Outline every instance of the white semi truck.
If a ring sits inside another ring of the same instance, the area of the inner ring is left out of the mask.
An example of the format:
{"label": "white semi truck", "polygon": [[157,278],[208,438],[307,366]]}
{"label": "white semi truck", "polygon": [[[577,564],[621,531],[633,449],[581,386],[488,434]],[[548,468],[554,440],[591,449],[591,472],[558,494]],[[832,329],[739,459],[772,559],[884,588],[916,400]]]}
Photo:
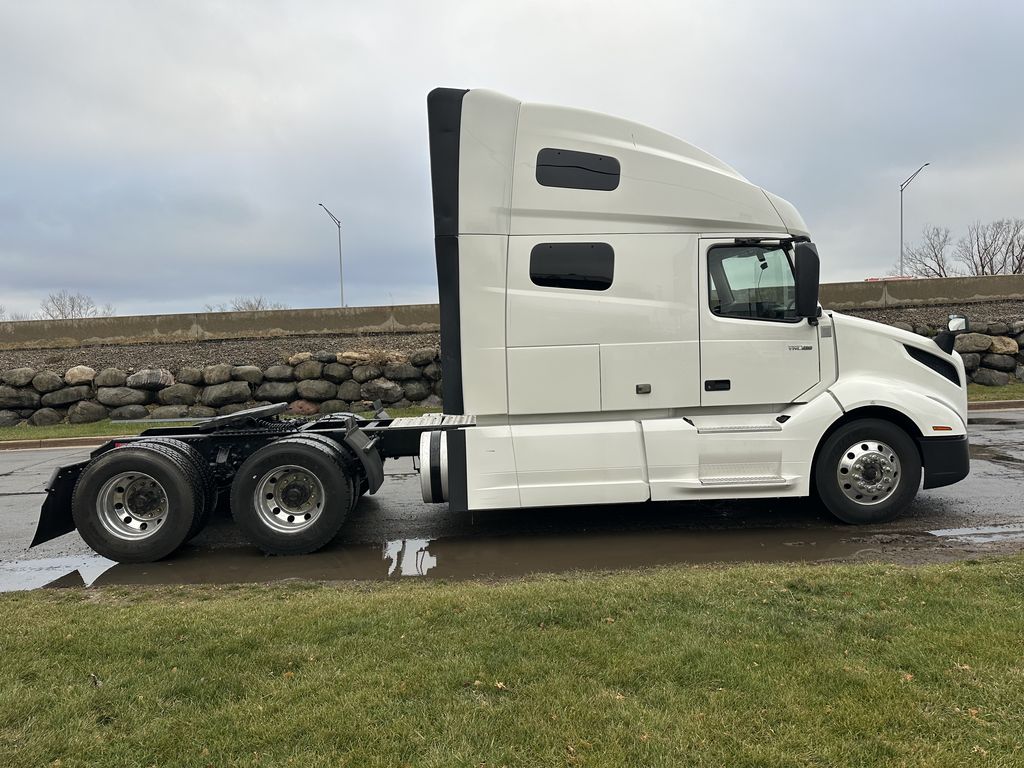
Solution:
{"label": "white semi truck", "polygon": [[417,418],[364,420],[344,413],[303,423],[276,419],[284,404],[217,418],[196,427],[163,428],[102,446],[88,460],[58,469],[49,485],[34,545],[76,528],[95,550],[116,560],[135,561],[165,557],[198,532],[225,493],[242,532],[268,553],[310,552],[332,541],[362,493],[380,488],[384,460],[416,456],[424,500],[461,510],[815,495],[833,515],[851,524],[887,521],[905,509],[920,489],[956,483],[969,473],[965,371],[952,340],[967,322],[957,317],[935,340],[819,308],[818,254],[794,206],[748,181],[727,164],[683,141],[636,123],[587,111],[526,103],[486,90],[436,89],[427,97],[446,412]]}

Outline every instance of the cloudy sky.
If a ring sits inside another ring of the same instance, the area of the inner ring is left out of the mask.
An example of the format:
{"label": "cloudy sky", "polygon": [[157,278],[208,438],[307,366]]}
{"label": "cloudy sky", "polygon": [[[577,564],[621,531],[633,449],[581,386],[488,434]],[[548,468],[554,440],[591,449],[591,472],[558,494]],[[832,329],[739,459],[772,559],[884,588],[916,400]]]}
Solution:
{"label": "cloudy sky", "polygon": [[1013,2],[744,2],[571,2],[567,1],[379,2],[128,2],[0,0],[0,303],[10,311],[33,311],[48,291],[64,288],[83,292],[126,313],[191,311],[244,294],[261,294],[294,307],[337,306],[337,230],[316,204],[321,199],[344,220],[346,303],[357,305],[435,301],[425,98],[432,86],[489,87],[529,101],[561,103],[625,116],[687,139],[798,206],[820,247],[824,280],[856,280],[889,272],[899,256],[899,183],[924,161],[932,162],[905,195],[908,240],[927,223],[947,225],[958,235],[970,221],[1024,215],[1024,4]]}

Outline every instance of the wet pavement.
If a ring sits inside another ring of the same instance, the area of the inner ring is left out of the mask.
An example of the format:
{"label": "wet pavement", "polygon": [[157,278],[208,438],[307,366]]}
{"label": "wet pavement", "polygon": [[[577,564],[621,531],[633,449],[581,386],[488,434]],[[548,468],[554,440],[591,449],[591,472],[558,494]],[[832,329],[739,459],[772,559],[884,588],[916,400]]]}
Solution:
{"label": "wet pavement", "polygon": [[987,413],[971,419],[972,475],[958,485],[921,492],[907,514],[890,524],[860,527],[839,524],[809,500],[770,500],[643,504],[450,514],[446,506],[421,503],[418,480],[408,460],[388,463],[386,483],[376,496],[364,498],[334,544],[319,553],[298,557],[267,557],[244,542],[229,519],[217,520],[176,556],[156,564],[118,564],[94,555],[75,532],[28,550],[46,484],[53,467],[86,457],[88,449],[44,449],[0,452],[0,591],[66,586],[117,584],[173,584],[263,582],[293,579],[322,581],[415,578],[504,578],[544,572],[590,571],[689,563],[883,560],[904,563],[934,562],[1024,551],[1024,412]]}

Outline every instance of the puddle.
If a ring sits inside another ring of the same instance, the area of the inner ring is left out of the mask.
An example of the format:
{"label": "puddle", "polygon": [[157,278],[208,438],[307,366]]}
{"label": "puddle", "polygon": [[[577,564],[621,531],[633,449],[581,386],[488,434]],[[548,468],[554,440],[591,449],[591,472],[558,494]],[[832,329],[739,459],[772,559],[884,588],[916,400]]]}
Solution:
{"label": "puddle", "polygon": [[863,538],[856,542],[840,531],[815,531],[811,540],[806,530],[752,529],[719,531],[690,531],[668,530],[632,532],[559,534],[431,539],[396,539],[380,545],[341,545],[315,554],[297,557],[266,557],[253,548],[185,549],[169,560],[147,564],[117,564],[98,555],[0,562],[0,591],[72,586],[213,584],[267,582],[291,579],[319,581],[424,578],[454,580],[509,577],[580,570],[609,570],[663,565],[723,562],[798,562],[850,557],[872,547]]}
{"label": "puddle", "polygon": [[34,589],[46,586],[81,586],[90,584],[103,573],[117,565],[117,562],[95,555],[83,555],[75,557],[45,558],[29,560],[0,562],[0,591],[13,591]]}
{"label": "puddle", "polygon": [[992,543],[1010,541],[1024,540],[1024,524],[1006,524],[1000,525],[933,530],[927,532],[934,536],[953,539],[961,542],[980,543]]}
{"label": "puddle", "polygon": [[985,461],[1004,469],[1013,470],[1017,472],[1024,471],[1024,456],[1018,444],[1011,445],[994,441],[988,442],[979,442],[970,443],[970,456],[973,461]]}

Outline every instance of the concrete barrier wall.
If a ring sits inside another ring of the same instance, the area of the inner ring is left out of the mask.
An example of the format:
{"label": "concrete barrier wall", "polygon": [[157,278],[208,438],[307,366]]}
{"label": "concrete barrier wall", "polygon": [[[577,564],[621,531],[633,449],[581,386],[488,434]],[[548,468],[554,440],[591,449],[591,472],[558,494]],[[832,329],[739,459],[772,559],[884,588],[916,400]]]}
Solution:
{"label": "concrete barrier wall", "polygon": [[[435,304],[364,307],[151,315],[57,321],[0,322],[0,349],[82,346],[90,344],[153,343],[195,340],[315,335],[436,332],[439,328],[439,309]],[[840,310],[929,305],[956,305],[1007,300],[1024,300],[1024,275],[966,277],[920,280],[891,280],[825,284],[821,286],[821,302],[825,308]]]}
{"label": "concrete barrier wall", "polygon": [[151,315],[52,321],[0,322],[0,349],[51,347],[69,347],[93,344],[153,343],[199,340],[310,335],[350,335],[370,333],[407,333],[436,332],[439,328],[439,308],[434,304],[361,307]]}
{"label": "concrete barrier wall", "polygon": [[905,280],[889,280],[825,284],[821,285],[820,300],[825,309],[845,310],[890,307],[932,305],[954,305],[984,302],[1024,299],[1024,275],[1000,275],[996,276],[963,277]]}

